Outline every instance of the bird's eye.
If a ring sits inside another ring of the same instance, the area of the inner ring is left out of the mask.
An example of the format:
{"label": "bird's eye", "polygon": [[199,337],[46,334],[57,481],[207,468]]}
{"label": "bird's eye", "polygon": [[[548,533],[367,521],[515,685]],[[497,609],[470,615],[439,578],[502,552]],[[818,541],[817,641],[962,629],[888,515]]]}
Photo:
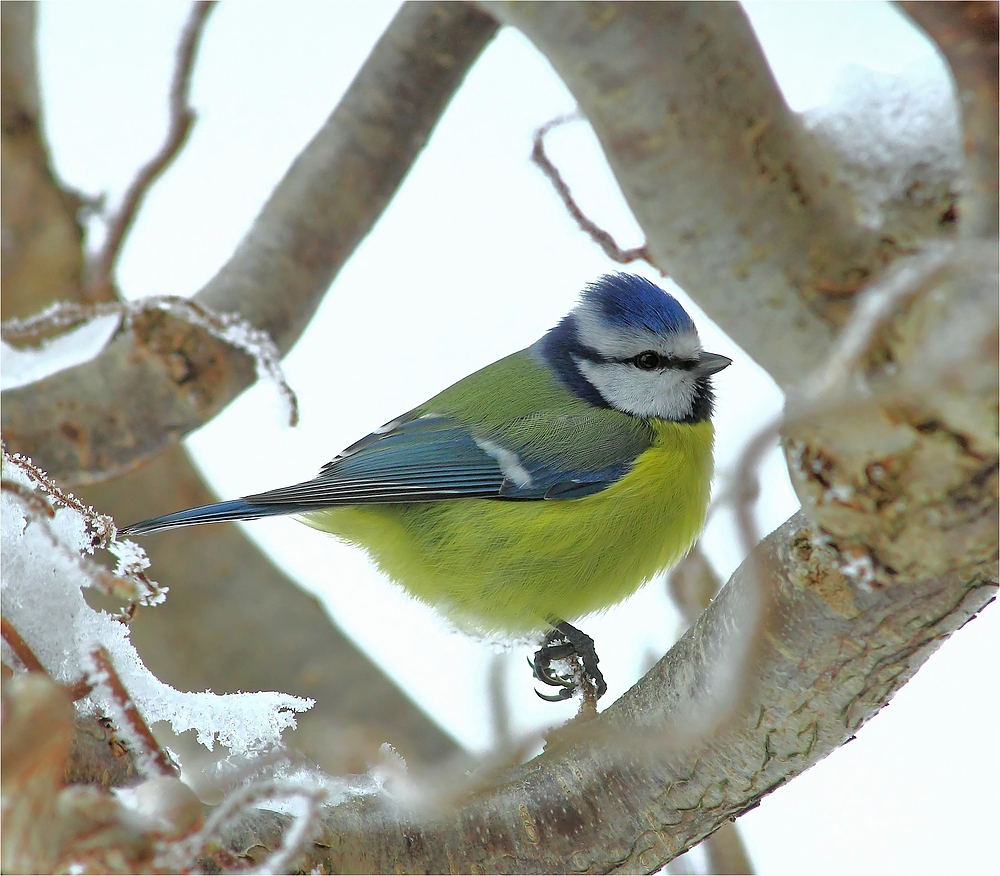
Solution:
{"label": "bird's eye", "polygon": [[661,363],[661,358],[659,354],[654,351],[644,351],[635,356],[633,360],[635,366],[642,370],[654,370],[660,367]]}

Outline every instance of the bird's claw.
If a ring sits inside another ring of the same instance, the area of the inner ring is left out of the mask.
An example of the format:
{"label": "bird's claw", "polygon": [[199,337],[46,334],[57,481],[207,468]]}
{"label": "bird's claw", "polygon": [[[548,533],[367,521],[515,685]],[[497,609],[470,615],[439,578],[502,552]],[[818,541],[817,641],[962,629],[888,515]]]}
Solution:
{"label": "bird's claw", "polygon": [[599,699],[608,689],[598,665],[599,660],[591,638],[566,622],[557,622],[529,663],[535,678],[548,686],[561,688],[553,694],[545,694],[536,690],[536,694],[543,700],[556,702],[568,699],[576,692],[578,685],[574,676],[559,673],[552,665],[556,660],[579,659],[584,673],[594,685],[595,698]]}

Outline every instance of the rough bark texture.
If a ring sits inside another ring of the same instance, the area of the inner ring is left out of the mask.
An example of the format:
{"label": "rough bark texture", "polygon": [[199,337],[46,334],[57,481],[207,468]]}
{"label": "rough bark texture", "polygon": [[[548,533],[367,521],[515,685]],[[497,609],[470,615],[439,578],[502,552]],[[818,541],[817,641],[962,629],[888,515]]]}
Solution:
{"label": "rough bark texture", "polygon": [[837,180],[837,158],[819,143],[786,106],[743,11],[734,3],[486,3],[481,5],[521,30],[540,49],[573,93],[601,143],[623,194],[647,236],[647,246],[657,266],[698,299],[700,305],[783,387],[794,386],[805,369],[817,366],[828,351],[836,328],[846,319],[855,292],[888,262],[924,234],[937,232],[938,215],[922,206],[920,223],[908,216],[905,228],[870,229],[849,189]]}
{"label": "rough bark texture", "polygon": [[[324,812],[319,836],[295,864],[328,872],[653,872],[851,738],[946,639],[994,598],[997,584],[997,245],[976,239],[989,229],[988,149],[996,150],[996,126],[967,120],[971,196],[958,242],[949,242],[936,202],[915,205],[905,222],[874,235],[859,219],[850,192],[835,182],[835,158],[806,135],[781,100],[741,11],[729,4],[484,4],[524,31],[552,62],[589,116],[657,260],[790,392],[784,441],[803,510],[762,541],[676,646],[630,691],[598,717],[553,733],[544,754],[527,764],[486,771],[457,788],[453,779],[424,794],[407,789],[354,798]],[[286,177],[241,248],[202,294],[218,309],[239,309],[287,350],[334,271],[331,218],[302,183],[316,140]],[[493,30],[492,22],[468,7],[430,4],[405,8],[368,62],[396,72],[427,64],[453,87]],[[167,384],[161,351],[189,356],[225,388],[211,402],[187,401],[191,423],[220,405],[248,367],[239,356],[166,326],[148,327],[150,350],[135,353],[135,333],[118,339],[110,353],[144,372],[145,393]],[[52,449],[56,470],[78,480],[125,468],[177,436],[154,412],[136,413],[135,428],[160,430],[126,453]],[[232,852],[254,858],[279,845],[287,817],[249,809],[226,821],[224,841]],[[423,138],[444,103],[438,91],[404,90],[425,133],[375,125],[375,145],[395,155],[394,136]],[[995,56],[995,39],[960,40],[973,80]],[[464,50],[440,52],[432,36],[445,20],[469,37]],[[356,215],[379,210],[388,192],[377,186],[357,193]],[[278,276],[298,289],[287,301],[262,301]],[[240,651],[222,648],[209,636],[188,646],[219,651],[222,663],[237,663]],[[181,548],[202,564],[222,562],[193,540]],[[410,23],[397,68],[390,36]],[[38,435],[38,447],[72,444],[73,435]],[[375,79],[373,105],[395,97],[385,80]],[[924,26],[944,46],[951,33],[926,18]],[[370,135],[370,119],[355,107],[345,114]],[[59,787],[50,770],[41,770],[42,797]],[[205,392],[197,369],[183,392]],[[53,718],[61,753],[69,731]],[[52,402],[62,389],[42,386]],[[973,103],[989,103],[985,85]],[[414,151],[395,170],[401,177]]]}
{"label": "rough bark texture", "polygon": [[898,4],[928,35],[938,46],[949,64],[957,86],[964,130],[966,165],[961,205],[962,233],[971,236],[994,237],[997,233],[1000,214],[1000,187],[998,183],[1000,156],[998,149],[998,74],[998,46],[998,3],[973,1],[974,2],[902,2]]}
{"label": "rough bark texture", "polygon": [[[360,769],[371,760],[379,741],[389,738],[415,763],[437,761],[455,753],[455,743],[418,708],[333,625],[317,602],[273,566],[239,530],[231,528],[213,541],[192,529],[147,547],[155,578],[173,590],[167,603],[153,611],[140,612],[134,623],[134,640],[144,658],[167,683],[189,690],[285,690],[317,699],[317,705],[301,722],[289,742],[333,773]],[[4,58],[3,105],[30,105],[26,127],[3,128],[4,150],[32,143],[33,198],[19,199],[22,174],[5,162],[3,178],[3,241],[12,242],[15,259],[28,258],[36,230],[48,242],[45,257],[26,264],[24,271],[6,274],[13,259],[4,258],[4,306],[18,304],[6,316],[28,316],[56,300],[87,301],[78,279],[83,264],[82,239],[75,218],[79,200],[64,194],[48,168],[35,76],[34,3],[3,5]],[[185,417],[184,404],[199,405],[198,385],[214,385],[234,394],[241,389],[236,372],[249,379],[253,369],[243,355],[185,323],[155,312],[138,319],[131,336],[142,340],[121,365],[135,392],[151,392],[146,377],[162,389],[163,366],[172,364],[174,384],[160,396],[159,418]],[[83,498],[122,521],[214,500],[181,447],[175,444],[152,463],[109,482],[78,490]],[[134,769],[121,744],[104,744],[99,726],[78,725],[67,773],[68,782],[133,781]],[[54,442],[74,446],[81,455],[90,452],[89,438],[56,411],[62,429],[49,435],[38,432],[19,449],[39,461]],[[75,404],[82,408],[93,402],[110,413],[104,429],[113,429],[118,421],[112,394],[123,388],[92,373],[82,378]],[[183,737],[169,742],[193,769],[203,755],[199,746]],[[11,394],[3,393],[4,440],[16,435],[17,419]],[[32,417],[41,387],[36,383],[21,393]],[[196,376],[190,397],[177,401],[188,372]],[[131,427],[163,433],[162,418]],[[51,275],[52,266],[75,264],[74,272]],[[459,26],[450,37],[465,40],[467,31]],[[101,356],[93,365],[100,372],[108,362]],[[49,205],[41,218],[38,205]],[[58,232],[70,226],[74,234]]]}
{"label": "rough bark texture", "polygon": [[76,220],[79,200],[59,187],[54,180],[40,124],[40,100],[34,49],[34,35],[37,7],[35,3],[13,3],[0,6],[0,26],[3,88],[0,92],[0,117],[2,121],[2,144],[3,183],[0,210],[3,230],[0,275],[3,319],[29,316],[37,310],[38,302],[50,300],[54,290],[68,295],[79,287],[83,274],[82,230]]}
{"label": "rough bark texture", "polygon": [[[848,618],[803,571],[809,566],[822,571],[821,584],[831,580],[819,533],[800,514],[766,538],[756,555],[764,585],[757,587],[752,561],[744,564],[690,631],[632,690],[596,720],[550,737],[548,753],[491,781],[489,787],[470,790],[459,806],[435,809],[429,800],[412,807],[386,796],[353,801],[327,812],[322,836],[301,868],[321,866],[330,872],[652,872],[848,740],[877,711],[943,641],[994,597],[993,568],[973,567],[907,587],[863,589],[840,577],[860,612]],[[231,835],[231,849],[243,851],[247,842],[276,843],[281,820],[257,815]]]}
{"label": "rough bark texture", "polygon": [[[496,21],[470,6],[445,3],[405,4],[369,57],[337,108],[279,183],[231,259],[194,299],[202,306],[218,312],[237,313],[270,336],[283,355],[302,332],[339,269],[381,215],[469,67],[496,31]],[[243,353],[191,325],[162,314],[147,315],[112,341],[97,358],[29,386],[4,392],[4,437],[11,450],[28,454],[52,476],[67,484],[89,483],[118,475],[149,459],[215,415],[256,378],[252,361]]]}

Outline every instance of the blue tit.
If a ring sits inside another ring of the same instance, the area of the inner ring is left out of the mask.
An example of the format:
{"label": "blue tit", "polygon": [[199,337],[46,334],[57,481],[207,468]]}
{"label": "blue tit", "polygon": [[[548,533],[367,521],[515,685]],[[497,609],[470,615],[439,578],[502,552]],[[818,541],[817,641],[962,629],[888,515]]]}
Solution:
{"label": "blue tit", "polygon": [[561,690],[547,699],[565,699],[577,688],[570,673],[554,668],[562,657],[578,655],[599,696],[605,690],[592,640],[568,622],[613,606],[684,555],[703,527],[713,470],[712,375],[731,364],[728,357],[703,351],[695,325],[678,300],[639,275],[609,274],[586,287],[574,309],[535,343],[468,376],[342,451],[311,480],[239,499],[177,512],[129,526],[122,533],[140,535],[187,525],[293,514],[306,524],[363,549],[379,569],[412,596],[436,608],[459,625],[504,638],[548,634],[533,663],[536,678]]}

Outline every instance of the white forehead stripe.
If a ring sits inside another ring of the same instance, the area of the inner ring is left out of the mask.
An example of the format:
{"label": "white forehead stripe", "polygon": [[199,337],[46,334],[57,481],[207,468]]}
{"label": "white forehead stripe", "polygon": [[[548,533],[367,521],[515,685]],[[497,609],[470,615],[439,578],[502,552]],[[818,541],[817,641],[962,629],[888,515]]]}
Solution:
{"label": "white forehead stripe", "polygon": [[586,304],[582,304],[574,312],[577,323],[577,337],[582,344],[609,358],[629,358],[647,350],[654,350],[662,354],[686,359],[695,358],[701,351],[701,344],[696,331],[692,329],[668,335],[660,334],[638,326],[634,327],[610,326]]}
{"label": "white forehead stripe", "polygon": [[504,476],[520,488],[528,487],[533,483],[532,478],[528,471],[523,467],[517,454],[487,440],[475,439],[476,445],[491,457],[496,460]]}

